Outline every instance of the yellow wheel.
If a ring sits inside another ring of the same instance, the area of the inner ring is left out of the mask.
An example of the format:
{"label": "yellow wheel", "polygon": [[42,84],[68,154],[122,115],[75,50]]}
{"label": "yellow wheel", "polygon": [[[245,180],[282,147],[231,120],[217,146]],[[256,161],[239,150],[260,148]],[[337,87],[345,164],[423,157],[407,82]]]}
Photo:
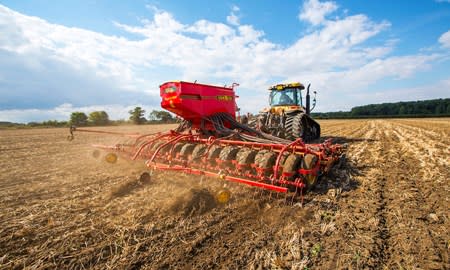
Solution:
{"label": "yellow wheel", "polygon": [[112,164],[116,163],[118,158],[116,154],[114,153],[108,153],[105,157],[105,161],[111,164]]}
{"label": "yellow wheel", "polygon": [[229,201],[231,196],[231,192],[230,191],[226,189],[223,189],[218,192],[217,191],[216,197],[216,201],[221,204],[225,204]]}

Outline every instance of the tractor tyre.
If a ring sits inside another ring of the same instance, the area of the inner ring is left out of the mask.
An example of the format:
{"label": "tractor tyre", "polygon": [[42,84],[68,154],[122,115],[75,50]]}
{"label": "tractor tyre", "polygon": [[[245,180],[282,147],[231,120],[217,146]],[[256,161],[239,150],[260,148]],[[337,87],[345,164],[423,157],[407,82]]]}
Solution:
{"label": "tractor tyre", "polygon": [[[302,160],[301,164],[301,168],[304,169],[309,170],[313,169],[316,165],[318,161],[317,156],[316,156],[312,154],[306,154]],[[308,175],[304,175],[304,176],[306,187],[308,191],[312,189],[315,185],[318,178],[318,175],[306,174]]]}
{"label": "tractor tyre", "polygon": [[296,115],[287,115],[286,118],[284,127],[284,137],[287,139],[292,141],[296,139],[293,135],[292,132],[292,128],[294,117]]}
{"label": "tractor tyre", "polygon": [[305,132],[306,124],[303,118],[303,114],[298,114],[294,116],[293,121],[291,132],[292,136],[296,139],[300,138],[305,139]]}

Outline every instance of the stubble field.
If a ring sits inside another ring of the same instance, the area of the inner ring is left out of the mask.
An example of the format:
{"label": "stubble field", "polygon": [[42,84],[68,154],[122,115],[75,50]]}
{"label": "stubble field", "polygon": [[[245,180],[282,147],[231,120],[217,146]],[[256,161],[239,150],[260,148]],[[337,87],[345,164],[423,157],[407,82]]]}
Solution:
{"label": "stubble field", "polygon": [[[401,269],[449,269],[450,235],[449,211],[450,207],[450,118],[438,119],[344,120],[320,120],[324,137],[333,137],[337,142],[348,143],[347,157],[341,166],[322,179],[313,191],[305,195],[303,204],[287,205],[284,198],[266,194],[249,187],[225,182],[221,180],[164,172],[154,174],[150,182],[139,181],[139,175],[146,170],[142,162],[132,163],[121,159],[114,166],[92,156],[91,143],[116,143],[117,138],[77,133],[74,141],[67,142],[67,129],[0,130],[0,269],[92,268],[97,269]],[[150,133],[175,127],[170,125],[131,127],[110,127],[102,129]],[[227,205],[217,205],[210,199],[212,194],[225,186],[232,191],[232,199]]]}

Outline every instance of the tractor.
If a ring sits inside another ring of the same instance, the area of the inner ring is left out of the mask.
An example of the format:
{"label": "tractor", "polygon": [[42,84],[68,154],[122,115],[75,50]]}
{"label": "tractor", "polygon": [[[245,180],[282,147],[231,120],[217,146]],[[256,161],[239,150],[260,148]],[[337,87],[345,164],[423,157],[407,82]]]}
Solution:
{"label": "tractor", "polygon": [[255,119],[249,121],[249,125],[260,131],[271,134],[278,137],[287,139],[292,141],[299,138],[306,142],[315,140],[320,138],[320,125],[310,117],[310,113],[314,108],[316,103],[316,99],[314,95],[312,109],[310,106],[310,95],[309,93],[310,83],[306,89],[305,106],[303,102],[302,92],[305,88],[303,84],[296,82],[295,83],[279,84],[270,87],[269,102],[270,107],[262,110]]}

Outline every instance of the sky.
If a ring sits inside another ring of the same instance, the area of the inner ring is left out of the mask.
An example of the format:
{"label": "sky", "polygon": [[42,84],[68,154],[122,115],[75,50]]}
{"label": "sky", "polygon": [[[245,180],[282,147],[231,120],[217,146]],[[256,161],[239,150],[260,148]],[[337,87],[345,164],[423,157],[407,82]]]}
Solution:
{"label": "sky", "polygon": [[239,97],[237,102],[242,112],[257,112],[268,104],[268,87],[274,84],[299,81],[317,91],[316,112],[348,110],[355,106],[385,102],[410,101],[450,97],[450,0],[380,0],[366,1],[354,0],[332,1],[307,0],[303,1],[250,0],[246,1],[154,0],[121,1],[117,0],[54,1],[46,0],[0,0],[0,121],[22,122],[53,120],[68,120],[71,112],[105,110],[112,119],[127,119],[129,109],[140,106],[148,112],[160,108],[159,85],[170,80],[198,81],[202,83],[222,85],[241,84],[236,90]]}

